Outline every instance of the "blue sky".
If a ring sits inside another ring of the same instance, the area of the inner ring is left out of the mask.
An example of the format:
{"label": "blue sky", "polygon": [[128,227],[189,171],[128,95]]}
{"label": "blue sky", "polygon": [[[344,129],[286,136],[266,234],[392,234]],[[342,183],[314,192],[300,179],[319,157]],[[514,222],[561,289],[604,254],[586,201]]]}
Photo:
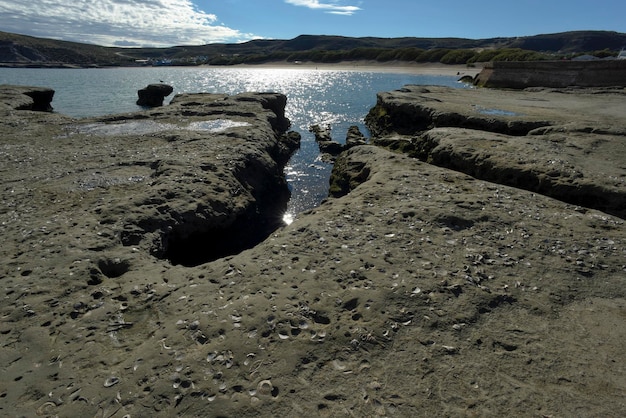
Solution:
{"label": "blue sky", "polygon": [[492,0],[438,0],[434,1],[416,0],[0,0],[0,30],[41,37],[92,43],[109,46],[150,46],[195,45],[218,42],[241,42],[257,38],[290,39],[302,34],[318,34],[352,36],[400,37],[404,36],[485,38],[502,36],[509,37],[577,30],[605,30],[626,32],[626,0],[532,0],[514,1]]}

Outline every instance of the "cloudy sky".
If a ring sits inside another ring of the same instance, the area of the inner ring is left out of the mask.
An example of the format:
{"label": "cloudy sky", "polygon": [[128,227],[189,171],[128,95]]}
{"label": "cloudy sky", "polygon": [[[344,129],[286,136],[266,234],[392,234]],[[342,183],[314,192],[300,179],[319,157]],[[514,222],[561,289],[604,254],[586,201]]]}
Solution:
{"label": "cloudy sky", "polygon": [[502,36],[521,36],[575,30],[607,30],[626,32],[626,0],[521,0],[517,1],[489,0],[352,0],[0,0],[0,30],[33,36],[83,42],[109,46],[152,46],[193,45],[220,42],[235,43],[257,38],[290,39],[302,34],[319,34],[353,36],[398,37],[402,36],[483,38]]}

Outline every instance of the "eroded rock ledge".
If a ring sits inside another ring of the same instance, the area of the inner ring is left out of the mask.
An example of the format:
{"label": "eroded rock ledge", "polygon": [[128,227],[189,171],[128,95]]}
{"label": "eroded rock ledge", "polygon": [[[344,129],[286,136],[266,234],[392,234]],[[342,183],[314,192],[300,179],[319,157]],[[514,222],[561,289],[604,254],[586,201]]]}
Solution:
{"label": "eroded rock ledge", "polygon": [[[551,416],[609,416],[626,414],[623,398],[626,297],[626,231],[623,220],[592,209],[586,210],[538,194],[482,180],[376,146],[356,146],[338,156],[333,176],[341,179],[341,191],[247,251],[189,268],[150,255],[185,225],[201,215],[227,219],[245,211],[265,177],[252,175],[279,165],[271,160],[285,145],[273,128],[286,122],[274,109],[283,97],[274,95],[213,96],[183,96],[177,104],[152,112],[79,122],[53,114],[5,111],[2,115],[2,233],[0,329],[2,352],[0,391],[3,413],[12,416],[347,416],[516,416],[532,414]],[[136,134],[111,136],[104,133],[132,129]],[[169,225],[173,228],[159,233],[157,226]]]}
{"label": "eroded rock ledge", "polygon": [[440,166],[464,172],[475,177],[536,192],[587,208],[595,208],[626,219],[626,146],[626,127],[623,110],[626,105],[626,89],[538,89],[522,91],[503,91],[480,89],[453,89],[442,87],[407,86],[401,90],[379,94],[377,106],[368,114],[367,121],[377,144],[403,150],[413,156]]}
{"label": "eroded rock ledge", "polygon": [[[75,244],[82,250],[98,251],[126,247],[135,247],[155,256],[184,264],[195,264],[236,252],[261,240],[277,227],[289,196],[282,170],[291,153],[299,144],[299,135],[285,134],[290,122],[284,117],[285,95],[271,93],[259,94],[250,93],[233,96],[209,94],[188,94],[176,96],[168,107],[157,110],[90,119],[72,120],[59,115],[43,115],[6,109],[3,116],[3,147],[11,158],[3,171],[3,182],[11,185],[11,194],[3,198],[16,220],[9,225],[35,231],[42,220],[52,217],[66,223],[77,223],[74,234]],[[24,109],[18,97],[12,97],[8,109]],[[47,234],[61,226],[48,220]],[[100,233],[81,237],[86,231],[95,229]]]}
{"label": "eroded rock ledge", "polygon": [[10,109],[19,110],[46,111],[53,111],[51,104],[55,91],[52,89],[44,87],[18,86],[13,85],[0,85],[0,110]]}

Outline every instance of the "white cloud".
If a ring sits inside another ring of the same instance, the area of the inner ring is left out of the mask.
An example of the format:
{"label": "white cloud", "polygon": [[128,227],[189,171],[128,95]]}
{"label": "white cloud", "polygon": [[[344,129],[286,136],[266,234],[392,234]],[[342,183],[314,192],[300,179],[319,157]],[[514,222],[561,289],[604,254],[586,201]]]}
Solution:
{"label": "white cloud", "polygon": [[336,4],[338,2],[331,0],[329,0],[329,3],[322,3],[318,0],[285,0],[286,3],[291,4],[297,6],[301,6],[311,8],[309,9],[322,10],[326,12],[326,13],[342,15],[351,15],[362,9],[356,6],[343,6]]}
{"label": "white cloud", "polygon": [[109,46],[149,46],[160,47],[178,45],[197,45],[215,42],[238,42],[255,38],[253,34],[246,34],[219,24],[217,16],[198,10],[190,0],[4,0],[0,0],[0,27],[2,31]]}

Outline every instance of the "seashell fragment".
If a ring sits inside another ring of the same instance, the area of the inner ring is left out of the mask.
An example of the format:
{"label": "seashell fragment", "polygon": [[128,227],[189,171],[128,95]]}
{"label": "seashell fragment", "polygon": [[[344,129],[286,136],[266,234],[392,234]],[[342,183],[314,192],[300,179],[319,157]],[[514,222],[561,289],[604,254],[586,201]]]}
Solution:
{"label": "seashell fragment", "polygon": [[51,401],[47,401],[38,408],[37,409],[36,413],[41,416],[42,415],[47,415],[50,413],[49,409],[58,406],[55,402]]}
{"label": "seashell fragment", "polygon": [[334,369],[338,371],[344,371],[347,367],[339,360],[335,359],[332,363]]}
{"label": "seashell fragment", "polygon": [[272,392],[274,389],[273,385],[270,380],[263,380],[258,383],[256,394],[260,396],[271,396]]}
{"label": "seashell fragment", "polygon": [[105,380],[104,385],[105,388],[111,387],[115,385],[120,382],[120,379],[118,377],[112,376]]}

